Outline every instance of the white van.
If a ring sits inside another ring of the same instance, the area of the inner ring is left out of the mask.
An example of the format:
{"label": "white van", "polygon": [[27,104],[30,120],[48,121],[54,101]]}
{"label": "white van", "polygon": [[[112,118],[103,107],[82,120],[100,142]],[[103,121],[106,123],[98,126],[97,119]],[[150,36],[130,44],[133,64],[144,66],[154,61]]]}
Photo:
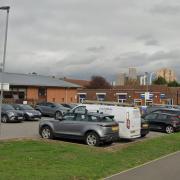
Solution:
{"label": "white van", "polygon": [[82,111],[82,108],[86,108],[89,112],[96,112],[108,114],[114,116],[115,121],[119,123],[119,137],[121,138],[128,139],[132,139],[137,138],[141,136],[141,119],[140,112],[139,108],[133,107],[125,107],[110,105],[92,104],[84,104],[80,105],[75,108],[77,111],[77,113],[79,108],[79,111]]}

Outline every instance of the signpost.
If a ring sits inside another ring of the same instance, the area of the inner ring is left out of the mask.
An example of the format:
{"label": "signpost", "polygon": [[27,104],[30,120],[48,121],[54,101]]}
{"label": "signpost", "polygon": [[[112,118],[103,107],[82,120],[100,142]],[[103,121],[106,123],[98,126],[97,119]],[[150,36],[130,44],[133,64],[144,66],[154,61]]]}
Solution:
{"label": "signpost", "polygon": [[7,91],[9,91],[9,83],[0,83],[0,90]]}
{"label": "signpost", "polygon": [[[1,118],[2,106],[3,94],[3,90],[5,87],[6,86],[3,82],[3,75],[5,68],[6,53],[7,41],[8,27],[9,13],[10,7],[8,6],[2,6],[4,7],[0,7],[0,10],[5,11],[7,12],[6,19],[5,35],[4,44],[3,60],[2,64],[1,65],[1,72],[2,70],[1,75],[0,84],[1,82],[0,88],[1,86],[0,90],[1,92],[0,99],[0,128],[1,128]],[[0,133],[1,133],[1,129],[0,129]]]}

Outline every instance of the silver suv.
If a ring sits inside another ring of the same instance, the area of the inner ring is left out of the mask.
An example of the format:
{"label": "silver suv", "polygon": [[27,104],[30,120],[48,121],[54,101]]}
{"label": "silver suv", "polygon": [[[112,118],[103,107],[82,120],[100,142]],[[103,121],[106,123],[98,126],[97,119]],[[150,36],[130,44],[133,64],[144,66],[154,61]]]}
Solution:
{"label": "silver suv", "polygon": [[41,112],[41,114],[46,116],[46,115],[54,117],[56,119],[61,118],[63,115],[64,114],[70,110],[70,108],[67,108],[61,105],[62,104],[47,102],[41,102],[43,103],[39,103],[35,106],[35,110],[39,110],[37,111]]}
{"label": "silver suv", "polygon": [[64,138],[77,139],[85,140],[86,144],[90,145],[91,146],[98,146],[101,142],[105,142],[109,144],[110,144],[115,140],[118,138],[119,130],[118,124],[114,121],[114,117],[110,115],[101,114],[97,113],[76,113],[70,112],[66,114],[65,114],[62,119],[57,120],[53,120],[41,121],[39,125],[39,134],[40,134],[42,138],[51,139],[55,137],[60,137]]}

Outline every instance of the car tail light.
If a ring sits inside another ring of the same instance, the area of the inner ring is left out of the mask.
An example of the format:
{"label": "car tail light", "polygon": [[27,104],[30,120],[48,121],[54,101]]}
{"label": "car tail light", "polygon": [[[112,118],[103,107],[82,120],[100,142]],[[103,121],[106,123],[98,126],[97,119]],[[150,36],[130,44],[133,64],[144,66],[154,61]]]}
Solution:
{"label": "car tail light", "polygon": [[130,120],[128,118],[126,122],[126,126],[129,130],[130,128]]}
{"label": "car tail light", "polygon": [[180,119],[180,116],[177,116],[178,119]]}

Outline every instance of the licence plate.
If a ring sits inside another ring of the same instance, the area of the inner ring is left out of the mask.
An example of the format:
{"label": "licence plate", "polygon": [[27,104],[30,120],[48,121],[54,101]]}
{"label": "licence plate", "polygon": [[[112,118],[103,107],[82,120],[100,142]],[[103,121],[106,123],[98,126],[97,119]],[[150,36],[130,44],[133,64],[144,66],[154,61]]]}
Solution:
{"label": "licence plate", "polygon": [[119,129],[118,125],[117,127],[112,127],[112,131],[118,131]]}
{"label": "licence plate", "polygon": [[131,133],[135,133],[137,131],[133,130],[131,131],[129,132]]}
{"label": "licence plate", "polygon": [[18,117],[19,120],[22,120],[24,118],[22,117]]}
{"label": "licence plate", "polygon": [[142,127],[144,128],[148,128],[149,125],[147,124],[143,124]]}

